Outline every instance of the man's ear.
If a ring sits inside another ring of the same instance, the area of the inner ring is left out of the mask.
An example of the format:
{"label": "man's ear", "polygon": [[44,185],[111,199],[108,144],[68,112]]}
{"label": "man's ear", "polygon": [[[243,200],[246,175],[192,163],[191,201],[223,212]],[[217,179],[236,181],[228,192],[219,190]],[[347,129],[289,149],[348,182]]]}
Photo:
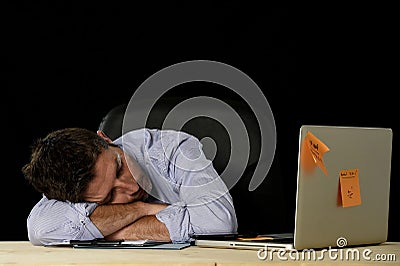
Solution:
{"label": "man's ear", "polygon": [[103,131],[99,130],[97,131],[97,135],[98,135],[108,142],[108,143],[112,143],[112,141]]}

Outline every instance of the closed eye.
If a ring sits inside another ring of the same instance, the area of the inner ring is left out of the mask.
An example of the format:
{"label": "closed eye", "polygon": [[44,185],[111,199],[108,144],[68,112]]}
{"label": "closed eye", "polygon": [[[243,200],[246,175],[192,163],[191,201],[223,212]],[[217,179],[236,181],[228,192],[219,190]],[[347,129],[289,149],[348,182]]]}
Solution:
{"label": "closed eye", "polygon": [[107,195],[105,199],[104,199],[98,204],[101,205],[107,204],[111,202],[113,198],[113,188]]}

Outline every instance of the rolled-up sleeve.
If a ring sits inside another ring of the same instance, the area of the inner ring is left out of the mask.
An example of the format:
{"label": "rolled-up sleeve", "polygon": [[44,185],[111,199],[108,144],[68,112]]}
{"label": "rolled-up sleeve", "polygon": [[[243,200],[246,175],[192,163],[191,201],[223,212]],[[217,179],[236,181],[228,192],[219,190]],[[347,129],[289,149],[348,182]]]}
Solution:
{"label": "rolled-up sleeve", "polygon": [[171,205],[166,208],[160,212],[156,214],[156,218],[160,221],[165,224],[169,232],[172,242],[176,243],[189,241],[189,235],[193,232],[188,211],[187,208],[175,205]]}
{"label": "rolled-up sleeve", "polygon": [[71,203],[46,199],[44,196],[34,207],[31,211],[27,219],[28,238],[33,245],[43,245],[66,240],[85,240],[104,237],[95,225],[91,221],[89,217],[92,212],[96,208],[97,204],[93,203]]}
{"label": "rolled-up sleeve", "polygon": [[193,239],[189,236],[194,233],[200,234],[225,233],[229,233],[236,232],[237,228],[237,223],[233,208],[230,202],[224,199],[219,199],[218,202],[215,202],[197,206],[188,206],[170,205],[156,215],[157,219],[164,223],[169,231],[170,237],[173,242],[186,242]]}

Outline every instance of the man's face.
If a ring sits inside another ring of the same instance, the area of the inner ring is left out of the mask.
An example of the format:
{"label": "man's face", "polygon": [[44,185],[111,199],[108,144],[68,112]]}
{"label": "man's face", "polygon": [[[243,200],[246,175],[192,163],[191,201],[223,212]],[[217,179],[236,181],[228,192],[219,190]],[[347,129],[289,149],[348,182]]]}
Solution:
{"label": "man's face", "polygon": [[[136,172],[134,171],[132,175],[128,167],[127,161],[122,150],[117,147],[111,147],[103,151],[99,156],[95,165],[95,175],[92,181],[88,183],[88,188],[84,195],[84,200],[101,204],[120,203],[127,203],[145,199],[147,195],[146,191],[139,186],[136,179],[141,177],[135,176]],[[136,173],[139,175],[140,171]]]}

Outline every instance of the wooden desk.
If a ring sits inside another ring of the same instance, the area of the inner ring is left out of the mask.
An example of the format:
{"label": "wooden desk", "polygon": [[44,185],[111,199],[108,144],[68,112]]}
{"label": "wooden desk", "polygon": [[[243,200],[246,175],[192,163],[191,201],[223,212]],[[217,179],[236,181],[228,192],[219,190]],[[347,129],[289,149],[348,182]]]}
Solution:
{"label": "wooden desk", "polygon": [[[16,241],[14,242],[0,242],[0,265],[86,265],[108,265],[112,266],[119,265],[181,265],[207,265],[211,266],[222,265],[264,265],[272,263],[283,263],[287,265],[314,265],[318,263],[326,265],[340,265],[340,263],[348,263],[352,265],[382,265],[386,263],[394,265],[400,265],[400,242],[388,242],[380,245],[355,248],[353,250],[361,253],[367,249],[370,250],[369,256],[372,260],[378,254],[390,261],[369,261],[362,258],[359,260],[336,260],[330,259],[328,255],[324,256],[323,260],[318,261],[307,259],[293,260],[289,258],[285,261],[279,259],[276,255],[271,259],[261,260],[257,255],[257,250],[240,250],[224,249],[202,248],[193,246],[182,250],[144,250],[132,249],[126,250],[116,249],[112,250],[102,249],[77,249],[61,247],[42,247],[34,246],[26,241]],[[321,252],[317,250],[317,257],[321,256]],[[343,252],[350,249],[342,249]]]}

